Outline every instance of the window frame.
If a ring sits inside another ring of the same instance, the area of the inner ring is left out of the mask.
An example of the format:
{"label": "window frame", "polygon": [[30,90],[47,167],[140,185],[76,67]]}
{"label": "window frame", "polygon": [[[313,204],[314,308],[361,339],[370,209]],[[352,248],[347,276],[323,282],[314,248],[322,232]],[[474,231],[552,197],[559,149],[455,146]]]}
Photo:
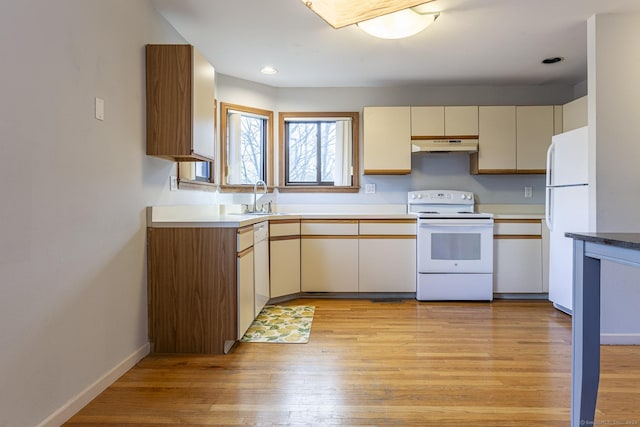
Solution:
{"label": "window frame", "polygon": [[[279,112],[279,141],[278,148],[279,184],[277,188],[279,192],[325,192],[348,193],[356,193],[360,191],[359,180],[359,112]],[[286,146],[286,123],[287,119],[306,119],[338,118],[340,117],[350,118],[352,126],[352,139],[351,143],[352,157],[352,185],[348,186],[323,185],[322,183],[313,185],[305,184],[287,184],[286,178],[288,174],[286,161],[288,157]]]}
{"label": "window frame", "polygon": [[220,129],[220,172],[219,187],[221,192],[253,192],[253,188],[254,184],[228,184],[227,179],[228,163],[227,165],[228,153],[228,115],[229,111],[233,111],[243,113],[250,115],[262,116],[266,118],[265,147],[264,159],[265,165],[265,169],[264,173],[268,191],[273,191],[273,111],[240,105],[222,102],[220,105],[220,120],[221,124]]}

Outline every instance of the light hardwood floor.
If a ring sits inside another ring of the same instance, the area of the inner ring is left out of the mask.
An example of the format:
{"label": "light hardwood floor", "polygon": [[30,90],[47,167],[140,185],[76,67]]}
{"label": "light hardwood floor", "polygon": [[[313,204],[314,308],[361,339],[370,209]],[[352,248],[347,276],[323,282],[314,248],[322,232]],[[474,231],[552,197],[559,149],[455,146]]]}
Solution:
{"label": "light hardwood floor", "polygon": [[[219,356],[149,355],[71,419],[67,425],[181,425],[262,425],[487,426],[569,426],[570,412],[571,320],[546,302],[495,301],[491,303],[459,302],[420,303],[414,300],[375,302],[364,300],[303,299],[285,303],[289,305],[312,305],[316,307],[309,344],[279,344],[239,343],[231,354]],[[602,369],[596,423],[636,425],[640,424],[640,347],[619,347],[603,346],[602,351]]]}

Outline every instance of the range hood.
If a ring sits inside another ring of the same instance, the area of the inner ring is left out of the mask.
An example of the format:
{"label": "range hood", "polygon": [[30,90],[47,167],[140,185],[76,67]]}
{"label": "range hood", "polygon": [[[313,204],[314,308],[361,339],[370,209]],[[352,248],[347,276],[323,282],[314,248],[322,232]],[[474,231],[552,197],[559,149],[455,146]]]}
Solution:
{"label": "range hood", "polygon": [[412,152],[464,152],[473,153],[478,151],[478,139],[441,138],[443,139],[412,139]]}

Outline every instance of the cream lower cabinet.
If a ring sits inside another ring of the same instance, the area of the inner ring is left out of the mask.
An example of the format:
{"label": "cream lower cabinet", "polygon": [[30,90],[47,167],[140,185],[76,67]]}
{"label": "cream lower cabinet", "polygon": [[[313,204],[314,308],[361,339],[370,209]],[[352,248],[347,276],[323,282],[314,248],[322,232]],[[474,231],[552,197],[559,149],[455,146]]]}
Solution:
{"label": "cream lower cabinet", "polygon": [[541,221],[537,219],[496,219],[494,223],[494,293],[545,293],[543,277],[543,250],[542,227]]}
{"label": "cream lower cabinet", "polygon": [[358,220],[301,220],[301,292],[358,292]]}
{"label": "cream lower cabinet", "polygon": [[296,294],[300,292],[300,285],[301,281],[300,276],[301,261],[300,230],[300,220],[278,220],[270,222],[270,297],[274,298],[286,295]]}
{"label": "cream lower cabinet", "polygon": [[359,230],[360,235],[358,242],[359,292],[416,292],[416,220],[361,220]]}
{"label": "cream lower cabinet", "polygon": [[242,338],[254,319],[255,300],[254,289],[254,262],[253,239],[253,226],[248,226],[238,229],[237,235],[237,257],[238,309],[238,321],[237,340]]}

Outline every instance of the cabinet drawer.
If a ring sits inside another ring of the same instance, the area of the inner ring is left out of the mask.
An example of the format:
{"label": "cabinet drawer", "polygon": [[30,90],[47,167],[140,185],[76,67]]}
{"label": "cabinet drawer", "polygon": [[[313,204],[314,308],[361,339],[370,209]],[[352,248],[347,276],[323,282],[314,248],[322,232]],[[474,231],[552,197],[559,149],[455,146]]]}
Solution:
{"label": "cabinet drawer", "polygon": [[253,244],[253,226],[247,226],[238,229],[237,234],[237,252],[240,252],[252,246]]}
{"label": "cabinet drawer", "polygon": [[341,235],[358,235],[358,220],[301,220],[301,235],[328,235],[332,236]]}
{"label": "cabinet drawer", "polygon": [[359,235],[416,235],[416,220],[361,220],[359,226]]}
{"label": "cabinet drawer", "polygon": [[270,237],[288,236],[295,235],[300,235],[300,220],[289,220],[287,221],[282,221],[270,222]]}
{"label": "cabinet drawer", "polygon": [[494,222],[494,235],[498,236],[502,235],[541,236],[542,230],[541,221],[537,219],[527,220],[518,220],[496,219]]}

